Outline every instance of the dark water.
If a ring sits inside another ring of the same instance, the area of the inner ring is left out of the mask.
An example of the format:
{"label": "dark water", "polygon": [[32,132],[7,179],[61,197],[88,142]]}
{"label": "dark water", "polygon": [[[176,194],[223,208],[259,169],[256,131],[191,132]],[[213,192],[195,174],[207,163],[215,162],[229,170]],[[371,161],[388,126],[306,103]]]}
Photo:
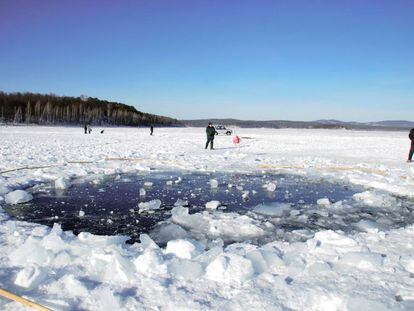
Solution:
{"label": "dark water", "polygon": [[[150,231],[159,222],[167,220],[171,217],[171,210],[178,199],[186,201],[191,213],[205,211],[205,203],[215,199],[221,202],[220,212],[236,212],[274,223],[280,232],[289,232],[297,230],[306,230],[311,233],[322,229],[347,230],[358,228],[352,225],[361,220],[371,222],[381,221],[389,227],[399,227],[413,220],[412,204],[401,205],[397,212],[391,212],[384,207],[356,206],[351,196],[365,190],[361,187],[331,183],[320,180],[309,180],[303,177],[292,175],[236,174],[209,173],[170,173],[156,172],[152,174],[107,176],[98,182],[91,180],[75,180],[70,188],[64,191],[55,190],[50,184],[40,185],[32,189],[34,199],[30,203],[5,207],[9,213],[19,219],[51,226],[59,222],[64,230],[72,230],[76,233],[83,231],[104,235],[122,234],[130,236],[132,241],[137,241],[139,234]],[[292,203],[292,208],[282,217],[274,217],[254,214],[251,209],[259,204],[275,202]],[[317,206],[316,201],[321,198],[328,198],[333,203],[338,201],[349,202],[351,208],[334,211],[324,209]],[[159,210],[139,212],[139,203],[156,199],[161,200],[162,204]],[[277,189],[273,192],[267,190],[262,186],[270,182],[277,184]],[[218,180],[218,188],[211,188],[210,179]],[[145,196],[140,195],[141,188],[145,189]],[[153,186],[145,186],[144,182],[151,182]],[[80,216],[79,211],[84,211],[85,216]],[[242,196],[248,190],[248,196]],[[384,217],[390,221],[383,221]]]}

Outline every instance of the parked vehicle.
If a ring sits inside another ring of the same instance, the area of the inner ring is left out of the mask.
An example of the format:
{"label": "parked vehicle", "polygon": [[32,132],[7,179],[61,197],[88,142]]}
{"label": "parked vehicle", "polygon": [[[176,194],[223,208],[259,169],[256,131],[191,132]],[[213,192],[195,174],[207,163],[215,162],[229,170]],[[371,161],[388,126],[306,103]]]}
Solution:
{"label": "parked vehicle", "polygon": [[223,125],[216,125],[214,126],[217,133],[217,135],[232,135],[233,131],[232,129],[227,128]]}

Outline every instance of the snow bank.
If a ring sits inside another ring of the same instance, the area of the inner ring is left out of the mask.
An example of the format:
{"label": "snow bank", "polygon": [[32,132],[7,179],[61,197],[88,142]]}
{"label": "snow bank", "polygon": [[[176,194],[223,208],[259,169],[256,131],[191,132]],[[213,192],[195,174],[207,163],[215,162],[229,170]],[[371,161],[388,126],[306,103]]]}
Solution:
{"label": "snow bank", "polygon": [[193,242],[186,240],[179,239],[177,240],[168,241],[166,249],[166,253],[171,253],[180,258],[189,259],[191,259],[199,254],[205,249],[199,245],[197,245]]}
{"label": "snow bank", "polygon": [[[115,307],[119,309],[139,309],[144,306],[157,306],[164,310],[173,307],[177,309],[204,309],[206,301],[213,309],[237,308],[241,301],[246,308],[272,309],[277,305],[277,309],[322,309],[336,305],[336,298],[341,307],[363,308],[369,306],[382,309],[396,309],[409,310],[412,305],[410,293],[414,285],[408,273],[414,269],[414,260],[407,242],[414,233],[414,227],[390,231],[387,235],[375,232],[346,236],[330,231],[322,231],[305,243],[300,242],[291,244],[275,241],[259,247],[246,242],[233,244],[224,248],[219,244],[211,245],[207,248],[201,243],[187,238],[171,239],[165,249],[161,248],[147,235],[140,235],[141,242],[133,245],[125,244],[126,237],[106,237],[83,233],[77,237],[68,232],[63,232],[58,225],[52,229],[15,222],[14,226],[1,226],[2,234],[8,233],[10,242],[2,247],[3,260],[0,265],[11,267],[15,287],[27,290],[30,298],[55,309],[87,309]],[[189,298],[193,295],[202,295],[204,299],[202,304],[190,305]],[[66,308],[55,306],[51,301],[64,299]],[[3,309],[14,309],[14,303],[2,302]],[[386,275],[388,282],[372,282]],[[3,252],[13,249],[8,255]],[[360,289],[356,297],[355,289]]]}
{"label": "snow bank", "polygon": [[214,281],[228,283],[228,284],[241,283],[250,279],[251,279],[254,274],[253,266],[251,261],[243,257],[236,254],[222,254],[216,258],[207,266],[206,271],[206,278]]}

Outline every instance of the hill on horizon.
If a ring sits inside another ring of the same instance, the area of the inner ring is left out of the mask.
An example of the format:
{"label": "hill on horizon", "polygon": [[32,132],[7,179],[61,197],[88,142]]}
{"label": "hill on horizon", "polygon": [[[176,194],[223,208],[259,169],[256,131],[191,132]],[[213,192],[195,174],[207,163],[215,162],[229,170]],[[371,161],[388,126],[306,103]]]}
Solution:
{"label": "hill on horizon", "polygon": [[114,125],[137,126],[149,125],[176,126],[184,126],[181,122],[173,118],[146,113],[137,110],[135,107],[116,102],[112,102],[91,97],[82,96],[78,97],[62,96],[58,96],[53,94],[23,93],[6,93],[0,91],[0,122],[11,123],[45,124],[58,125],[62,124],[67,125],[83,124],[87,123],[99,125]]}

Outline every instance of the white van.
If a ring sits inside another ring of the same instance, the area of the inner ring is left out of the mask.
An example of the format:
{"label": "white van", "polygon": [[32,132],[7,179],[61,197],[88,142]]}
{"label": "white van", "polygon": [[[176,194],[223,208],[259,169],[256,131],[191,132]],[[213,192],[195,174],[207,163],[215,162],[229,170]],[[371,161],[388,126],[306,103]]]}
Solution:
{"label": "white van", "polygon": [[221,135],[232,135],[233,131],[232,129],[227,128],[223,125],[216,125],[214,126],[217,133]]}

